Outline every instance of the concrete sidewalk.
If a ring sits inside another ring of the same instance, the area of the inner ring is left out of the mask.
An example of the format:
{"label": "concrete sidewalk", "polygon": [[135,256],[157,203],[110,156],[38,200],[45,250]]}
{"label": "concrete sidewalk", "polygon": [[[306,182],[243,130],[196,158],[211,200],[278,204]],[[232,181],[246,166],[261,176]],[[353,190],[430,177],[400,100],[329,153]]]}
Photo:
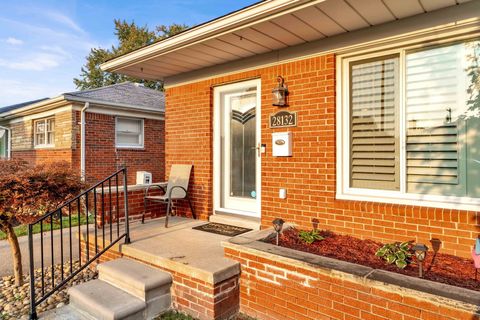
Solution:
{"label": "concrete sidewalk", "polygon": [[[13,261],[10,246],[7,240],[0,240],[0,277],[2,276],[13,275]],[[23,236],[18,238],[19,244],[21,249],[23,270],[24,274],[29,274],[29,261],[28,236]],[[48,232],[44,232],[43,240],[44,250],[44,266],[51,266],[51,234],[49,230]],[[41,267],[41,257],[40,253],[41,245],[40,234],[35,234],[33,239],[34,247],[34,266],[36,269]],[[61,263],[60,234],[60,230],[53,230],[54,252],[54,264]],[[78,226],[76,227],[72,227],[72,259],[74,260],[78,259],[79,248],[78,245],[79,238],[77,236],[78,230]],[[70,258],[69,245],[69,230],[63,230],[63,242],[64,246],[63,253],[64,262],[68,262]],[[86,229],[85,225],[81,227],[82,231]],[[93,228],[90,224],[89,229]]]}

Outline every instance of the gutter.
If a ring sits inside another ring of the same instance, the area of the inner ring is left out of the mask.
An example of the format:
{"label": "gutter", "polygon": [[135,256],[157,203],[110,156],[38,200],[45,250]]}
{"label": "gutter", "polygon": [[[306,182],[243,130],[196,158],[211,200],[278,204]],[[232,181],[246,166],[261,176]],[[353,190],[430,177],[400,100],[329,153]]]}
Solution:
{"label": "gutter", "polygon": [[7,159],[10,159],[11,157],[11,148],[12,144],[11,133],[11,129],[7,127],[1,126],[0,125],[0,129],[3,129],[7,131],[7,139],[8,145],[7,149],[8,151],[7,155]]}
{"label": "gutter", "polygon": [[86,123],[85,116],[86,111],[89,107],[89,102],[86,102],[84,106],[81,110],[81,134],[80,132],[81,140],[81,159],[80,172],[82,181],[85,181],[85,174],[86,160],[85,162],[86,156],[86,146],[85,127]]}

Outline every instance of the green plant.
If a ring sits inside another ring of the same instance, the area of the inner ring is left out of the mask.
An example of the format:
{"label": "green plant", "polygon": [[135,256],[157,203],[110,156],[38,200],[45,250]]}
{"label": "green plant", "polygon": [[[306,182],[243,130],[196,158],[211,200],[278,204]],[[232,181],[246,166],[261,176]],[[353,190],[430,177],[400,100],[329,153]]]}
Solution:
{"label": "green plant", "polygon": [[308,244],[312,244],[313,242],[322,240],[325,238],[324,237],[320,235],[318,230],[312,230],[310,231],[299,231],[299,233],[298,235],[301,240]]}
{"label": "green plant", "polygon": [[409,242],[401,242],[403,243],[398,242],[386,244],[382,247],[376,252],[376,256],[383,258],[388,264],[393,264],[394,262],[396,266],[401,269],[404,269],[410,262],[412,254],[411,249],[411,241]]}

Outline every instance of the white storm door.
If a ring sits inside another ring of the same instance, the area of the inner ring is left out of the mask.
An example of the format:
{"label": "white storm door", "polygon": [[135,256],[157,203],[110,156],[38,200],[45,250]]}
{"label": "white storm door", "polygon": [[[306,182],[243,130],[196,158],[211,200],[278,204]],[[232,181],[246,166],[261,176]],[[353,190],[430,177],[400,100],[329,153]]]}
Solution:
{"label": "white storm door", "polygon": [[214,145],[214,176],[215,210],[255,217],[260,217],[260,159],[260,80],[251,80],[218,87],[214,89],[214,133],[215,138]]}

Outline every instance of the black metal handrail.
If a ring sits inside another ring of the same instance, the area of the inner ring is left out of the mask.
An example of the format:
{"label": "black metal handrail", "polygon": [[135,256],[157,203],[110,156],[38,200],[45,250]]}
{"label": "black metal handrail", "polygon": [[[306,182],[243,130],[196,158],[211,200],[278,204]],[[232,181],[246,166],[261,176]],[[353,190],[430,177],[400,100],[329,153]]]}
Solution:
{"label": "black metal handrail", "polygon": [[[74,198],[67,201],[56,209],[44,215],[28,226],[30,274],[30,319],[38,319],[36,311],[37,306],[48,298],[118,242],[125,237],[125,243],[130,243],[129,229],[128,200],[127,167],[124,167],[86,190]],[[40,294],[36,297],[36,283],[34,258],[33,231],[35,225],[40,225],[40,256],[41,266],[40,277],[41,285]],[[44,245],[44,233],[43,228],[44,224],[50,224],[51,285],[46,289],[45,280],[46,269],[44,265],[45,258]],[[60,222],[59,236],[60,234],[60,249],[61,281],[55,285],[55,252],[54,239],[53,221],[57,217]],[[73,260],[72,217],[75,213],[78,219],[78,243],[79,267],[75,269]],[[123,181],[124,230],[120,235],[120,223],[119,178],[122,174]],[[93,213],[94,220],[93,224],[95,253],[90,258],[89,217]],[[85,248],[85,261],[82,261],[81,234],[81,219],[82,215],[86,217]],[[107,246],[105,239],[106,211],[108,215],[109,233],[109,243]],[[64,251],[64,230],[68,230],[68,256]],[[66,215],[69,219],[68,228],[63,226],[63,219]],[[101,230],[101,242],[98,238],[99,218],[100,218]],[[64,270],[64,263],[69,263],[69,270]],[[116,221],[116,230],[112,229]],[[112,189],[115,195],[112,200]],[[112,236],[116,232],[116,239]],[[67,261],[63,258],[67,255]],[[108,196],[104,195],[107,191]]]}

